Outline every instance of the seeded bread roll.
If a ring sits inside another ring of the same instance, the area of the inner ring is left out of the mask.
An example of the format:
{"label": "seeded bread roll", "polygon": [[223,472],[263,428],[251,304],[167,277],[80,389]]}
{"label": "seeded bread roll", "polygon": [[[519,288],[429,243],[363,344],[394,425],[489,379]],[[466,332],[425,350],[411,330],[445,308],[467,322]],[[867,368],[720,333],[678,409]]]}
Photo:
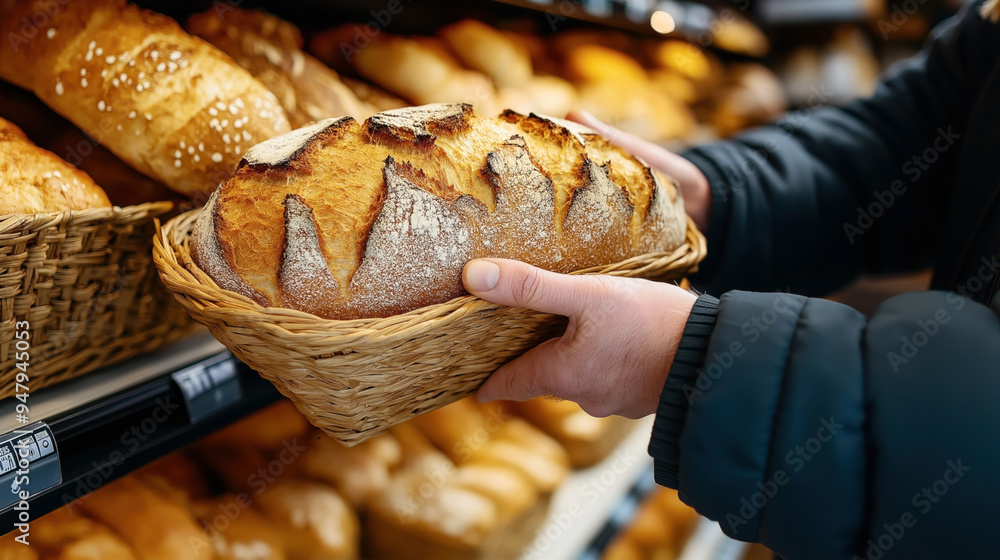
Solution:
{"label": "seeded bread roll", "polygon": [[[56,10],[50,0],[0,0],[0,73],[0,77],[35,93],[47,104],[136,169],[187,196],[206,195],[232,173],[244,150],[254,144],[290,130],[287,118],[273,94],[218,49],[184,32],[174,20],[117,0],[57,3]],[[40,14],[45,15],[46,24],[29,35],[23,33],[24,22]]]}
{"label": "seeded bread roll", "polygon": [[298,127],[324,118],[344,116],[363,118],[375,112],[374,108],[359,100],[345,84],[341,82],[337,73],[318,60],[302,51],[303,40],[299,31],[294,25],[264,12],[225,6],[216,6],[204,12],[190,16],[185,27],[192,33],[208,41],[232,57],[242,67],[249,71],[275,95],[285,110],[293,127]]}
{"label": "seeded bread roll", "polygon": [[643,253],[674,250],[684,242],[686,221],[680,196],[672,182],[664,182],[645,165],[586,128],[556,119],[507,112],[500,117],[485,118],[475,115],[469,105],[440,104],[382,112],[360,124],[349,118],[327,120],[253,147],[246,155],[235,175],[213,194],[197,222],[191,243],[194,261],[221,286],[265,305],[297,309],[323,317],[343,319],[388,316],[464,295],[460,274],[465,263],[475,257],[513,258],[561,273],[616,262]]}
{"label": "seeded bread roll", "polygon": [[51,212],[92,208],[112,206],[103,190],[95,184],[89,176],[53,154],[34,145],[19,128],[6,120],[0,118],[0,214]]}

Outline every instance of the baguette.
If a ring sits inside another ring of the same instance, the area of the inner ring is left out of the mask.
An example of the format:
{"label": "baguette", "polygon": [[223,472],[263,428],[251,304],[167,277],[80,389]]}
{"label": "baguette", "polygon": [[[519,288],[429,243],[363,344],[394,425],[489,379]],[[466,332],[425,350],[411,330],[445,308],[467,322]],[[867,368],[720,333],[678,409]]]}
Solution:
{"label": "baguette", "polygon": [[19,128],[6,120],[0,118],[0,214],[52,212],[112,206],[107,196],[86,173],[82,172],[53,154],[34,145]]}
{"label": "baguette", "polygon": [[[224,54],[205,42],[187,35],[172,19],[128,4],[123,0],[101,0],[55,4],[45,0],[0,0],[0,35],[8,39],[0,42],[0,77],[34,92],[45,102],[136,169],[189,197],[207,194],[232,173],[245,148],[290,129],[286,116],[273,94]],[[45,27],[28,37],[22,34],[23,20],[31,21],[34,14],[51,14]]]}
{"label": "baguette", "polygon": [[275,95],[285,110],[293,127],[299,127],[324,118],[344,116],[363,118],[375,112],[374,108],[358,99],[347,86],[340,81],[338,74],[318,60],[302,51],[303,40],[299,31],[294,25],[264,12],[232,8],[224,10],[213,8],[188,18],[186,26],[190,32],[208,41],[232,57],[242,67],[249,71]]}
{"label": "baguette", "polygon": [[475,257],[513,258],[559,272],[568,272],[651,252],[672,251],[684,243],[686,222],[681,199],[672,181],[665,184],[647,166],[584,127],[562,120],[507,112],[500,118],[477,117],[469,105],[433,105],[383,112],[360,124],[349,118],[327,120],[261,144],[248,151],[235,176],[218,188],[196,223],[191,242],[194,262],[221,286],[268,306],[298,309],[321,317],[343,319],[390,316],[466,294],[460,280],[463,264]]}
{"label": "baguette", "polygon": [[444,40],[459,59],[469,68],[487,74],[500,86],[520,86],[531,79],[533,73],[529,51],[498,30],[482,22],[471,19],[465,19],[440,29],[437,34]]}

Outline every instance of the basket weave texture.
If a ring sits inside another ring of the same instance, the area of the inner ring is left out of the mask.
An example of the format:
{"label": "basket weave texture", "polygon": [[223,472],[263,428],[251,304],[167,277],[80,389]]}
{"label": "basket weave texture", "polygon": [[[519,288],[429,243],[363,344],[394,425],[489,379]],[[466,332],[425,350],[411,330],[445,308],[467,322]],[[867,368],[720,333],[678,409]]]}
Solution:
{"label": "basket weave texture", "polygon": [[[159,229],[154,240],[153,258],[165,286],[173,292],[190,314],[238,357],[270,381],[317,426],[345,445],[357,444],[406,419],[437,408],[473,393],[494,370],[546,339],[562,334],[566,319],[525,309],[500,306],[469,295],[388,318],[332,320],[285,308],[264,307],[239,294],[222,289],[193,262],[188,241],[199,209],[175,217]],[[673,280],[691,274],[705,255],[705,239],[689,220],[685,244],[670,253],[648,254],[614,264],[573,272]]]}
{"label": "basket weave texture", "polygon": [[155,218],[166,214],[174,208],[172,202],[155,202],[132,206],[37,214],[11,214],[0,216],[0,399],[26,390],[16,390],[17,373],[25,372],[28,376],[27,390],[32,392],[153,349],[186,334],[195,325],[157,278],[151,254]]}

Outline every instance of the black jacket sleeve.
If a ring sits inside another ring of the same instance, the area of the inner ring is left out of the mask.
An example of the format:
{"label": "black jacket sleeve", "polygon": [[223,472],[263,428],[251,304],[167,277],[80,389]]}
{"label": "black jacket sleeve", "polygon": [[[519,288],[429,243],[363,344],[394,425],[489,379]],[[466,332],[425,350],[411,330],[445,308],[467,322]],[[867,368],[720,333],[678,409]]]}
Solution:
{"label": "black jacket sleeve", "polygon": [[[873,96],[838,108],[805,109],[788,114],[771,126],[745,133],[732,141],[699,146],[683,154],[705,173],[712,187],[712,210],[708,257],[694,283],[713,295],[734,289],[762,291],[780,290],[813,295],[829,293],[863,271],[880,272],[911,270],[928,265],[939,244],[961,143],[974,101],[1000,54],[1000,26],[978,16],[978,1],[962,15],[941,26],[922,54],[893,68],[884,77]],[[814,97],[817,104],[824,102],[821,86]]]}
{"label": "black jacket sleeve", "polygon": [[869,321],[852,309],[834,302],[791,295],[729,292],[717,302],[703,295],[688,326],[699,333],[703,324],[712,324],[712,336],[684,336],[684,356],[702,363],[692,371],[684,360],[676,361],[661,399],[650,447],[658,483],[678,488],[682,499],[719,524],[731,537],[765,544],[786,559],[843,559],[986,558],[995,556],[995,505],[1000,499],[1000,320],[990,308],[952,293],[928,292],[902,295],[885,302]]}

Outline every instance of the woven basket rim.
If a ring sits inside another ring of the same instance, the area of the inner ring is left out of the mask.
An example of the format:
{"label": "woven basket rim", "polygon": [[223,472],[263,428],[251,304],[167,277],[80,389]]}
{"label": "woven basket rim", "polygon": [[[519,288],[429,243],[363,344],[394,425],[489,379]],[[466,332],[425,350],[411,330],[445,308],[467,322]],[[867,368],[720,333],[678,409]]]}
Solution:
{"label": "woven basket rim", "polygon": [[[198,208],[177,215],[162,225],[159,219],[154,220],[156,231],[153,241],[153,261],[160,273],[161,279],[170,291],[196,302],[200,309],[213,308],[239,315],[241,324],[271,325],[281,327],[295,327],[293,331],[283,328],[287,335],[306,334],[312,336],[333,331],[357,330],[359,336],[372,336],[388,330],[398,335],[399,330],[444,319],[453,314],[473,314],[504,307],[471,295],[461,296],[445,302],[430,305],[392,316],[341,320],[324,318],[303,311],[280,307],[264,307],[248,297],[222,288],[194,263],[187,244],[191,228],[202,208]],[[619,276],[641,276],[642,269],[655,269],[657,264],[691,261],[688,271],[694,272],[706,253],[706,239],[688,216],[685,242],[673,251],[641,255],[618,262],[574,271],[568,274],[603,274]],[[177,261],[179,254],[184,262]]]}
{"label": "woven basket rim", "polygon": [[69,225],[73,226],[88,225],[109,221],[118,224],[128,224],[164,215],[172,210],[176,206],[170,201],[157,201],[121,207],[117,206],[30,214],[16,213],[0,214],[0,234],[20,232],[26,229],[37,229],[45,227],[56,227],[60,225]]}

